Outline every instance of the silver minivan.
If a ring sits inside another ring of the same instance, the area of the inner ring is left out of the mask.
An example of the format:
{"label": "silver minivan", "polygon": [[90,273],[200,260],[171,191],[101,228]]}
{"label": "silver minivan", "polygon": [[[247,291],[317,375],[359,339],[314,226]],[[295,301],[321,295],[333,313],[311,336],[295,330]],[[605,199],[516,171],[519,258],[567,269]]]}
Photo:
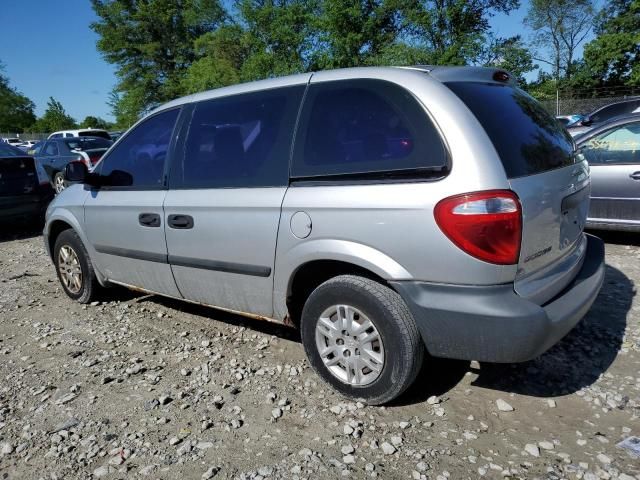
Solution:
{"label": "silver minivan", "polygon": [[507,71],[472,67],[386,67],[324,71],[231,86],[174,100],[150,113],[115,143],[90,173],[82,163],[71,163],[66,169],[66,181],[74,183],[55,199],[48,211],[44,240],[66,294],[82,303],[94,300],[100,287],[115,284],[297,326],[310,363],[322,378],[345,396],[374,404],[389,402],[408,388],[416,377],[425,355],[492,362],[520,362],[536,357],[560,340],[587,312],[597,295],[604,277],[604,247],[600,240],[583,232],[589,204],[589,168],[576,154],[570,136],[537,102],[515,86]]}

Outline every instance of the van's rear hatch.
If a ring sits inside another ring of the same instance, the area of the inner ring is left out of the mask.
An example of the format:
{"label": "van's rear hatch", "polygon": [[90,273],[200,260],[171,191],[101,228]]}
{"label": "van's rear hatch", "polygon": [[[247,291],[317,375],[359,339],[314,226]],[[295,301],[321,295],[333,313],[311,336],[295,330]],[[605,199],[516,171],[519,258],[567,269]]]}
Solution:
{"label": "van's rear hatch", "polygon": [[521,295],[541,304],[549,300],[558,293],[574,278],[583,262],[586,243],[583,231],[589,204],[589,176],[586,162],[576,162],[574,143],[569,134],[537,101],[513,85],[494,82],[456,81],[445,83],[467,106],[481,123],[491,140],[502,163],[512,190],[520,197],[523,219],[522,240],[515,289]]}

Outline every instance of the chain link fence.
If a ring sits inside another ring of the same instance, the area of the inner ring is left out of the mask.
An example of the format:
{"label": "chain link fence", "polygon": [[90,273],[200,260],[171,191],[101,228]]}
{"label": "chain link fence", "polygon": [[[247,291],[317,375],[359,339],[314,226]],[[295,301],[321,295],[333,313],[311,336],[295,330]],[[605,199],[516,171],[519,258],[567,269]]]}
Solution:
{"label": "chain link fence", "polygon": [[632,99],[640,99],[640,87],[608,87],[606,88],[597,88],[585,90],[571,90],[573,89],[558,90],[555,99],[545,99],[540,101],[547,110],[554,115],[566,115],[579,114],[586,115],[600,108],[609,104]]}
{"label": "chain link fence", "polygon": [[38,141],[47,139],[49,133],[20,133],[20,134],[13,132],[0,132],[0,139],[11,138],[18,138],[23,141],[27,141],[29,140],[34,141]]}

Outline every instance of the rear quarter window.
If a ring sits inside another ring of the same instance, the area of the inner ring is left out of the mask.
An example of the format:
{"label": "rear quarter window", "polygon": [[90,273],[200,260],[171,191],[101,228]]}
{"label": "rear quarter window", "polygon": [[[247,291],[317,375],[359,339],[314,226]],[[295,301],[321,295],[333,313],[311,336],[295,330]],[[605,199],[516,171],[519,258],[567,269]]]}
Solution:
{"label": "rear quarter window", "polygon": [[292,178],[311,178],[329,176],[411,173],[417,177],[421,176],[420,170],[443,172],[448,166],[447,152],[439,133],[422,107],[411,93],[398,85],[380,80],[360,79],[318,83],[311,85],[305,100],[296,142],[292,167]]}
{"label": "rear quarter window", "polygon": [[490,138],[499,156],[507,176],[513,178],[536,174],[570,165],[575,163],[574,143],[570,136],[557,120],[552,116],[535,100],[523,91],[512,86],[492,83],[468,82],[449,82],[445,83],[466,105],[476,117]]}

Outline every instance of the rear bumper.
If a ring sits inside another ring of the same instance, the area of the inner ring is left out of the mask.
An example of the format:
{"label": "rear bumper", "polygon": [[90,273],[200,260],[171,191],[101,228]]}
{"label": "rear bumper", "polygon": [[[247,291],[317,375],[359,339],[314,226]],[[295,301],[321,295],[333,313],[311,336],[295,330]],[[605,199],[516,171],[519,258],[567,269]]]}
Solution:
{"label": "rear bumper", "polygon": [[604,278],[604,243],[598,238],[587,234],[588,241],[584,264],[572,282],[556,297],[542,306],[536,304],[516,294],[512,285],[482,286],[465,286],[443,285],[420,282],[392,282],[393,287],[399,292],[409,307],[417,323],[424,341],[431,355],[440,357],[506,363],[526,361],[539,356],[566,335],[584,316],[590,308],[598,294]]}

